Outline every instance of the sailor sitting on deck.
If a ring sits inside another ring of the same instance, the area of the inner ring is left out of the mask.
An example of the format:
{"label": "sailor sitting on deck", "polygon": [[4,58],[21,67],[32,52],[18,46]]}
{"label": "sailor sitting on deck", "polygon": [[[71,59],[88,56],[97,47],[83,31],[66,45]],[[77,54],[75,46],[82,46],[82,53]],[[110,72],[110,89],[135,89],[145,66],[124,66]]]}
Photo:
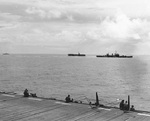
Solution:
{"label": "sailor sitting on deck", "polygon": [[132,105],[130,109],[130,111],[135,111],[134,105]]}
{"label": "sailor sitting on deck", "polygon": [[126,101],[125,100],[124,109],[125,110],[129,110],[128,106],[128,102]]}
{"label": "sailor sitting on deck", "polygon": [[123,99],[120,103],[120,110],[124,110],[124,101]]}
{"label": "sailor sitting on deck", "polygon": [[29,97],[29,93],[27,89],[25,89],[24,92],[24,97]]}
{"label": "sailor sitting on deck", "polygon": [[73,102],[73,99],[70,98],[70,95],[69,95],[65,98],[66,102],[66,103]]}

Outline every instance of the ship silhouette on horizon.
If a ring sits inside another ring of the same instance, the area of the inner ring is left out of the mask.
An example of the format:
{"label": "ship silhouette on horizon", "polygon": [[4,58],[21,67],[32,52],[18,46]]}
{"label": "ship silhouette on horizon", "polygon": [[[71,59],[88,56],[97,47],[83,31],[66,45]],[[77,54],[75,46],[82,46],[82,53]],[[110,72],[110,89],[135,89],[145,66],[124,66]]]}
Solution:
{"label": "ship silhouette on horizon", "polygon": [[96,55],[96,57],[100,57],[113,58],[132,58],[134,56],[125,55],[121,55],[116,52],[113,54],[114,53],[110,54],[108,53],[105,55]]}
{"label": "ship silhouette on horizon", "polygon": [[87,56],[84,54],[80,54],[79,52],[76,54],[68,54],[68,56]]}

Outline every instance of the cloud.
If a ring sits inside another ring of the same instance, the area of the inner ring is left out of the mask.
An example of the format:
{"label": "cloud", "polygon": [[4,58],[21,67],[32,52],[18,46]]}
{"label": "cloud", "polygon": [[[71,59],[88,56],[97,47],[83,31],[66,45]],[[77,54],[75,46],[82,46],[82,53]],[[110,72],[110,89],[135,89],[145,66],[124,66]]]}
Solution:
{"label": "cloud", "polygon": [[16,22],[20,20],[20,16],[11,14],[12,13],[0,13],[0,17],[1,21],[2,21],[9,24],[12,23]]}
{"label": "cloud", "polygon": [[0,43],[0,52],[3,53],[7,52],[11,52],[12,47],[12,43],[9,41],[8,40],[4,41],[1,40]]}
{"label": "cloud", "polygon": [[[105,38],[112,38],[116,39],[116,38],[125,40],[129,38],[137,39],[138,40],[145,36],[146,33],[150,30],[149,27],[147,27],[146,26],[149,25],[150,25],[150,21],[149,23],[146,19],[138,19],[140,18],[134,19],[130,18],[123,13],[119,11],[119,14],[117,13],[112,17],[107,16],[98,26],[99,27],[95,28],[96,29],[88,32],[91,37],[93,36],[93,39],[98,37]],[[148,29],[145,31],[145,26],[146,28]]]}
{"label": "cloud", "polygon": [[[94,26],[89,28],[84,36],[84,37],[86,41],[83,41],[83,44],[78,45],[78,46],[82,45],[82,47],[85,45],[90,48],[93,46],[93,49],[97,48],[97,50],[102,50],[100,49],[103,45],[102,52],[104,49],[111,52],[116,50],[120,51],[124,53],[140,53],[139,48],[143,48],[145,49],[142,49],[141,53],[147,53],[150,49],[149,50],[150,40],[149,36],[150,26],[150,22],[145,19],[135,18],[134,19],[129,17],[119,10],[113,17],[111,16],[112,17],[107,16],[104,20]],[[144,45],[146,45],[145,48],[144,47]]]}
{"label": "cloud", "polygon": [[39,1],[35,3],[37,4],[30,5],[25,11],[27,14],[32,15],[33,18],[36,22],[37,20],[37,17],[39,17],[38,19],[40,19],[41,18],[44,22],[44,20],[47,21],[47,19],[52,20],[58,20],[61,22],[74,22],[80,23],[87,22],[85,23],[94,22],[98,22],[101,20],[103,20],[106,15],[109,15],[114,13],[116,11],[112,9],[95,8],[95,7],[90,5],[89,3],[85,4],[85,2],[65,1],[56,1],[58,2],[50,1],[52,2],[46,1]]}
{"label": "cloud", "polygon": [[[22,4],[19,0],[13,0],[13,2],[7,2],[4,7],[0,7],[1,14],[0,16],[1,20],[0,25],[1,26],[0,33],[0,38],[4,41],[11,42],[10,46],[12,46],[16,51],[15,47],[19,48],[24,47],[24,49],[31,48],[32,51],[32,46],[37,49],[38,47],[48,49],[48,47],[52,48],[56,51],[54,47],[58,48],[62,47],[60,53],[61,53],[63,48],[65,51],[72,51],[77,52],[81,50],[85,52],[93,53],[104,52],[114,52],[115,50],[127,53],[138,53],[142,52],[143,53],[148,52],[149,48],[150,32],[150,22],[147,16],[143,17],[137,16],[132,16],[125,11],[124,7],[118,9],[116,2],[106,2],[103,0],[94,0],[94,2],[91,0],[80,1],[78,0],[55,0],[57,1],[49,0],[38,0],[34,1],[24,0]],[[118,1],[118,6],[120,7],[122,3]],[[125,0],[122,2],[126,4]]]}
{"label": "cloud", "polygon": [[36,15],[37,14],[38,15],[42,18],[47,18],[51,19],[55,18],[53,19],[57,18],[61,18],[61,12],[57,10],[44,10],[39,8],[33,7],[26,9],[26,12],[29,14],[35,14]]}
{"label": "cloud", "polygon": [[63,30],[62,32],[55,35],[55,37],[59,39],[61,38],[65,41],[72,42],[78,43],[77,42],[81,41],[82,35],[82,33],[78,31],[69,31]]}
{"label": "cloud", "polygon": [[[48,47],[52,48],[56,47],[54,53],[59,47],[58,51],[61,48],[60,54],[61,52],[65,52],[61,50],[64,49],[66,53],[67,51],[76,52],[80,51],[81,52],[92,53],[96,53],[103,52],[104,54],[108,52],[113,52],[116,50],[124,54],[139,53],[141,52],[139,50],[143,53],[147,50],[149,50],[149,46],[150,33],[149,35],[150,29],[149,30],[150,24],[146,19],[135,18],[133,19],[124,14],[124,13],[120,11],[113,15],[107,16],[102,20],[98,22],[100,23],[80,23],[76,22],[70,23],[57,23],[59,22],[42,23],[36,22],[38,23],[27,23],[21,24],[15,28],[10,28],[8,33],[10,33],[8,39],[6,40],[13,40],[13,48],[21,46],[23,46],[25,50],[25,48],[29,48],[33,46],[36,48],[40,47],[42,51],[42,45],[47,51]],[[140,49],[144,47],[145,45],[144,49]],[[8,29],[5,30],[8,31]]]}

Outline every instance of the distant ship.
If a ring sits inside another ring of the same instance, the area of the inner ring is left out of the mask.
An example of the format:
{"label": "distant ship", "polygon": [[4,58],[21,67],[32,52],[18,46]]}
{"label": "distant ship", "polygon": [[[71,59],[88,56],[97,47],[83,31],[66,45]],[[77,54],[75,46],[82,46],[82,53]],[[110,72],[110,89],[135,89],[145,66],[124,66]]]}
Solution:
{"label": "distant ship", "polygon": [[79,54],[68,54],[68,56],[85,56],[87,55],[83,54],[77,53]]}
{"label": "distant ship", "polygon": [[3,55],[9,55],[9,53],[3,53]]}
{"label": "distant ship", "polygon": [[134,56],[121,55],[117,54],[119,53],[116,53],[112,54],[114,53],[110,54],[109,53],[105,55],[96,55],[96,57],[101,57],[114,58],[132,58]]}

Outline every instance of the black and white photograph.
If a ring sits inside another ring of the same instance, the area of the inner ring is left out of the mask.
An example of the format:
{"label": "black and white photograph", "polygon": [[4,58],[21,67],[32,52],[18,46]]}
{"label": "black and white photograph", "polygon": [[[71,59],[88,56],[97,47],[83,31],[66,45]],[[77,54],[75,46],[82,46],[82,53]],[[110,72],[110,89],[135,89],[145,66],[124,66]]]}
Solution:
{"label": "black and white photograph", "polygon": [[0,0],[0,121],[150,121],[150,0]]}

